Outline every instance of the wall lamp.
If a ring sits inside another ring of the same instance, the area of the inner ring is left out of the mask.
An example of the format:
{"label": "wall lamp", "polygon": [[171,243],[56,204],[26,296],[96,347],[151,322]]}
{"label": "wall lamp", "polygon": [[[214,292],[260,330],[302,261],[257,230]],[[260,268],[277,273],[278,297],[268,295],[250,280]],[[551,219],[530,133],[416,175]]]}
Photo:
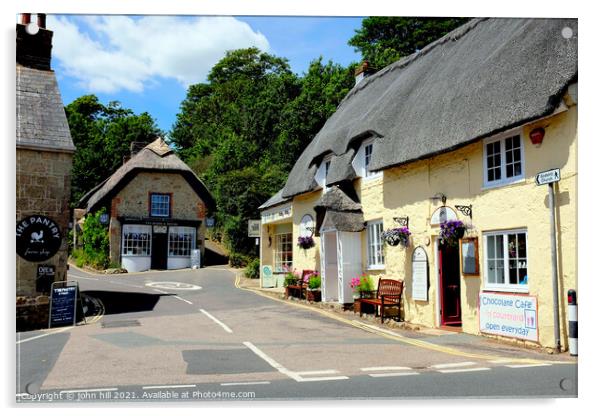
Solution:
{"label": "wall lamp", "polygon": [[438,193],[429,199],[434,202],[433,203],[440,200],[442,202],[443,206],[445,206],[447,198],[443,193]]}

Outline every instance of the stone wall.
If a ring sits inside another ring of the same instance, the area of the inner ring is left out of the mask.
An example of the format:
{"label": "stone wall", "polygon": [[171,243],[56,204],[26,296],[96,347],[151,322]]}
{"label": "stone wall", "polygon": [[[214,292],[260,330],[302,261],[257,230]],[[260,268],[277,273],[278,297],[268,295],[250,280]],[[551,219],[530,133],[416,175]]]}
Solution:
{"label": "stone wall", "polygon": [[46,261],[37,263],[26,261],[16,254],[16,296],[34,296],[39,294],[36,290],[36,282],[37,264],[43,264],[54,265],[56,269],[55,282],[66,278],[68,251],[67,239],[69,219],[69,204],[71,180],[72,154],[69,153],[16,148],[16,221],[20,220],[31,215],[37,214],[49,217],[59,225],[63,239],[60,249],[54,256]]}

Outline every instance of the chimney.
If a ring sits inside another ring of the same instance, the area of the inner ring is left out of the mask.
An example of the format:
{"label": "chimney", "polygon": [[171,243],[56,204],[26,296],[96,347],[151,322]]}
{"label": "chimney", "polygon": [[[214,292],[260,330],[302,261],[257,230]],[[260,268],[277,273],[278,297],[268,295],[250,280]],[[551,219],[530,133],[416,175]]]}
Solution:
{"label": "chimney", "polygon": [[37,23],[31,21],[32,13],[26,13],[21,15],[21,23],[16,24],[16,62],[21,65],[32,68],[42,70],[50,70],[52,42],[53,32],[46,29],[46,14],[37,14]]}
{"label": "chimney", "polygon": [[374,68],[370,67],[369,63],[368,61],[364,61],[356,68],[355,73],[355,85],[356,85],[362,80],[372,74],[376,72]]}
{"label": "chimney", "polygon": [[130,158],[134,157],[138,152],[145,148],[148,144],[147,142],[134,141],[130,143]]}

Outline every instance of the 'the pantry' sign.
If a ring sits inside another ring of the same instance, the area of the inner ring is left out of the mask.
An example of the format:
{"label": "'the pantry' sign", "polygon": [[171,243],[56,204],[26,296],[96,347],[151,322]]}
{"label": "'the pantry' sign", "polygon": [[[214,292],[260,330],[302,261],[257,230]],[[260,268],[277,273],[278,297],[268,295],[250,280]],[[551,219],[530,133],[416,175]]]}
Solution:
{"label": "'the pantry' sign", "polygon": [[480,332],[534,341],[538,342],[537,298],[533,296],[528,296],[493,293],[480,293],[479,308]]}

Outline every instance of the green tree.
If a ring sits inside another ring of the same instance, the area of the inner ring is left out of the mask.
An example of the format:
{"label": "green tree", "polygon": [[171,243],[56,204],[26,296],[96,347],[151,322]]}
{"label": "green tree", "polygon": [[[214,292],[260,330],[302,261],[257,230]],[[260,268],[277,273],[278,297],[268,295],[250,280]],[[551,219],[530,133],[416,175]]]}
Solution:
{"label": "green tree", "polygon": [[81,238],[82,248],[73,250],[73,255],[78,266],[87,265],[99,269],[104,269],[109,267],[109,237],[107,227],[101,223],[100,218],[107,210],[103,208],[94,214],[88,214],[85,219],[82,228],[82,233]]}
{"label": "green tree", "polygon": [[104,106],[95,95],[86,95],[76,99],[65,108],[72,138],[77,150],[73,159],[71,200],[73,205],[87,192],[103,180],[110,176],[123,162],[124,156],[129,155],[129,148],[131,141],[148,142],[162,133],[152,118],[147,112],[137,115],[132,110],[122,108],[119,102],[113,101]]}
{"label": "green tree", "polygon": [[356,30],[356,34],[347,42],[362,54],[362,59],[369,61],[372,67],[380,69],[396,61],[421,49],[466,22],[468,18],[436,18],[414,17],[370,17],[363,19],[361,28]]}

